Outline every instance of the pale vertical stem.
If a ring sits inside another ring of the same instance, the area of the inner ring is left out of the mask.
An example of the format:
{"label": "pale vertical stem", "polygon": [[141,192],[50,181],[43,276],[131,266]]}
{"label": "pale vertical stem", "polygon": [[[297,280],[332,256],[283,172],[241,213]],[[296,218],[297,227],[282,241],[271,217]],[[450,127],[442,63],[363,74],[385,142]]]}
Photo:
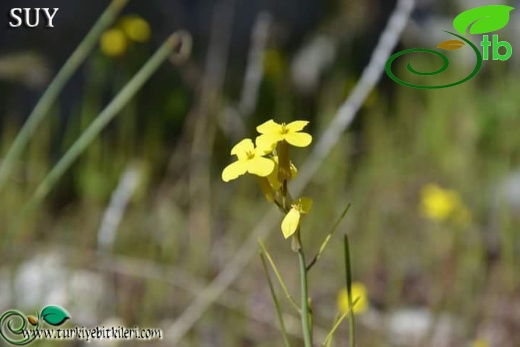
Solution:
{"label": "pale vertical stem", "polygon": [[87,35],[68,59],[45,91],[33,110],[12,144],[0,166],[0,191],[4,188],[13,165],[20,156],[22,152],[38,127],[47,114],[66,84],[96,45],[100,36],[113,22],[128,0],[113,0],[112,2],[94,25]]}

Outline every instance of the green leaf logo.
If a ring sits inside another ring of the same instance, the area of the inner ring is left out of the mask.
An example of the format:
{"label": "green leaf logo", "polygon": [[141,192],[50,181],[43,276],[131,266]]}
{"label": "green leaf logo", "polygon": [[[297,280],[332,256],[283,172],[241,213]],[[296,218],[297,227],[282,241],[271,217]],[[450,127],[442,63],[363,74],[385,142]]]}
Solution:
{"label": "green leaf logo", "polygon": [[62,308],[58,306],[47,306],[42,310],[41,315],[42,319],[47,323],[54,326],[58,326],[62,324],[68,319],[70,318],[69,314]]}
{"label": "green leaf logo", "polygon": [[509,6],[501,5],[488,5],[471,9],[463,12],[456,17],[453,22],[453,25],[456,30],[463,35],[465,34],[468,28],[470,28],[470,34],[483,34],[496,31],[506,26],[510,18],[510,13],[514,8]]}

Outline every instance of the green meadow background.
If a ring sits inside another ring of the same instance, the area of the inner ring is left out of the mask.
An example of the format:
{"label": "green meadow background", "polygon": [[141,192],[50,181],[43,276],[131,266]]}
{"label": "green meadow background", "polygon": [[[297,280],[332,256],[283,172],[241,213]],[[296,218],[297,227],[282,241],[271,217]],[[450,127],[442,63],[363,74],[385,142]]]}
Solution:
{"label": "green meadow background", "polygon": [[[0,194],[0,311],[16,308],[30,315],[51,303],[62,305],[73,317],[65,326],[119,325],[162,328],[165,336],[162,341],[120,341],[121,346],[169,346],[168,333],[189,306],[227,266],[270,208],[252,175],[225,184],[220,177],[223,168],[233,160],[228,151],[239,139],[256,136],[256,126],[269,119],[277,121],[310,120],[307,130],[315,138],[310,147],[293,151],[293,163],[300,168],[357,82],[373,46],[356,45],[356,34],[340,37],[341,28],[331,23],[350,16],[353,4],[334,4],[338,12],[328,14],[314,30],[291,46],[276,40],[276,30],[265,44],[257,70],[261,76],[250,113],[240,107],[246,68],[235,61],[247,61],[247,49],[242,57],[208,52],[194,40],[192,56],[181,64],[167,60],[92,141],[41,201],[27,208],[38,186],[58,161],[158,47],[155,22],[149,21],[150,39],[134,41],[124,36],[124,52],[105,51],[98,40],[82,65],[81,93],[75,94],[68,114],[63,114],[62,98],[54,103],[13,165]],[[358,346],[520,346],[520,157],[520,70],[514,57],[508,62],[487,61],[478,76],[463,85],[441,90],[422,90],[403,87],[384,77],[361,107],[354,121],[328,155],[303,192],[315,202],[302,227],[302,236],[309,258],[316,251],[347,204],[352,206],[308,280],[313,303],[316,344],[330,328],[337,311],[337,296],[344,285],[342,233],[350,235],[354,281],[366,286],[370,309],[356,316]],[[253,248],[242,272],[190,328],[179,346],[283,346],[283,342],[257,249]],[[307,94],[292,82],[295,53],[316,33],[339,39],[336,54]],[[298,298],[298,260],[278,228],[282,215],[264,240],[292,294]],[[0,165],[27,117],[25,107],[13,103],[0,118]],[[275,282],[294,346],[302,345],[299,322]],[[348,324],[342,323],[333,346],[348,346]],[[34,346],[82,346],[81,342],[35,342]],[[21,81],[4,78],[2,89],[14,88]],[[21,70],[34,68],[34,61],[18,59]],[[120,27],[124,13],[102,32]],[[427,187],[437,187],[438,196],[428,197]],[[456,219],[457,207],[465,210],[463,221]],[[462,72],[472,70],[462,61],[456,61]],[[457,10],[447,9],[442,14],[452,19]],[[107,47],[119,44],[116,35]],[[404,39],[398,49],[410,48]],[[354,2],[365,12],[365,2]]]}

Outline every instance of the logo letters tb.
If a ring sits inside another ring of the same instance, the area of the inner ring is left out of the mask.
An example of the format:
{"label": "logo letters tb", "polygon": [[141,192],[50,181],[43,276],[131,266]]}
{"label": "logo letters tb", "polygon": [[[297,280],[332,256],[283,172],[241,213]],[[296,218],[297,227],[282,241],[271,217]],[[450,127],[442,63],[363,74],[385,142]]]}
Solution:
{"label": "logo letters tb", "polygon": [[[499,41],[498,35],[494,34],[496,35],[492,35],[492,41],[489,40],[489,35],[484,35],[482,40],[480,44],[483,49],[483,60],[489,60],[489,47],[492,46],[492,59],[497,60],[504,61],[509,59],[512,55],[512,47],[510,43],[506,41]],[[500,48],[505,47],[505,53],[500,53]]]}

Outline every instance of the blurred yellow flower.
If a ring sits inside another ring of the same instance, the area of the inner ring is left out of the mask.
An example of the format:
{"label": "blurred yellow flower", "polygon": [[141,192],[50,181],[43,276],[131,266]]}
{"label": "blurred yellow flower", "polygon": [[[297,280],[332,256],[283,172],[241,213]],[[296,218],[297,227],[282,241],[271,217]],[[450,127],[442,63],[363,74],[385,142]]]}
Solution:
{"label": "blurred yellow flower", "polygon": [[132,40],[138,42],[145,42],[149,40],[151,31],[149,23],[139,16],[135,15],[129,15],[122,18],[121,23],[121,27],[124,33]]}
{"label": "blurred yellow flower", "polygon": [[[367,290],[364,284],[358,282],[354,282],[351,286],[352,294],[352,300],[354,303],[359,296],[358,301],[354,304],[353,311],[356,314],[362,314],[367,310],[369,305],[367,293]],[[340,313],[344,314],[348,312],[349,308],[348,292],[346,288],[343,288],[338,294],[337,301],[338,309]]]}
{"label": "blurred yellow flower", "polygon": [[297,147],[307,147],[312,141],[312,136],[300,131],[310,122],[306,121],[296,121],[286,124],[285,123],[279,124],[275,122],[271,119],[257,127],[257,130],[261,135],[257,137],[257,142],[264,143],[267,145],[271,145],[280,141],[285,141],[290,144]]}
{"label": "blurred yellow flower", "polygon": [[115,57],[123,55],[126,52],[128,44],[127,45],[127,40],[122,30],[115,28],[106,31],[102,35],[100,39],[100,48],[103,53],[108,56]]}
{"label": "blurred yellow flower", "polygon": [[428,184],[421,190],[421,210],[424,215],[432,220],[441,221],[445,221],[451,218],[459,225],[467,225],[471,219],[471,215],[469,211],[462,202],[458,192],[452,190],[444,189],[434,184]]}
{"label": "blurred yellow flower", "polygon": [[298,227],[300,221],[301,215],[309,213],[312,207],[313,201],[309,198],[304,197],[297,200],[293,203],[289,212],[287,213],[282,222],[281,227],[282,232],[285,238],[286,239],[295,233]]}
{"label": "blurred yellow flower", "polygon": [[275,165],[272,160],[264,157],[264,156],[272,151],[272,147],[265,147],[257,144],[256,149],[251,139],[244,139],[233,147],[231,151],[231,155],[237,155],[238,160],[230,164],[223,170],[222,175],[223,181],[227,182],[236,178],[248,172],[261,177],[267,177],[273,170]]}
{"label": "blurred yellow flower", "polygon": [[477,340],[473,341],[471,347],[489,347],[490,345],[486,340],[482,338],[478,338]]}

